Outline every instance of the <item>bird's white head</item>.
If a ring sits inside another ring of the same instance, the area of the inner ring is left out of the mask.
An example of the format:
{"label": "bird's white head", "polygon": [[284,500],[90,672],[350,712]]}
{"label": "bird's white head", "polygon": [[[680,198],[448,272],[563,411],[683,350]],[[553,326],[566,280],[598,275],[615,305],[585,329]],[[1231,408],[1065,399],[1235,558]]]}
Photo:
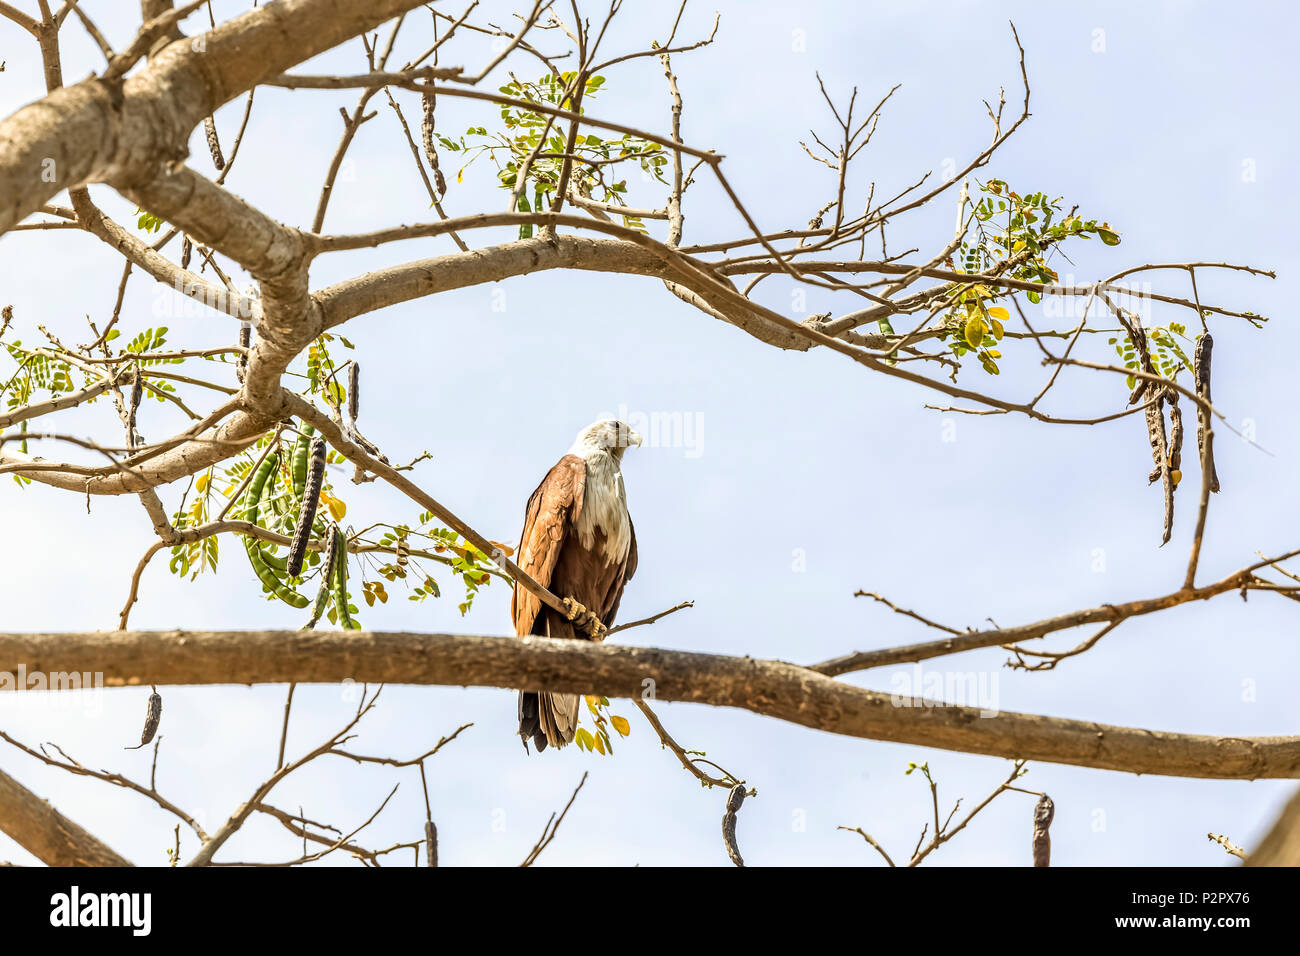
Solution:
{"label": "bird's white head", "polygon": [[604,452],[620,460],[624,452],[633,445],[640,447],[643,442],[642,436],[630,428],[626,423],[615,420],[600,420],[583,429],[576,438],[570,453],[583,457],[595,453]]}

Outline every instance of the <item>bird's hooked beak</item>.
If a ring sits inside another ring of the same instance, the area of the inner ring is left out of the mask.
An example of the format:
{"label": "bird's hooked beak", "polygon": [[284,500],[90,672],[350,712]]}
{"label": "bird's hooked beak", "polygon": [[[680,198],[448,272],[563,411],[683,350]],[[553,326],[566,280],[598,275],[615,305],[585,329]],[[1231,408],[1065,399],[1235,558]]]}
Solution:
{"label": "bird's hooked beak", "polygon": [[630,429],[628,431],[626,447],[631,447],[634,443],[639,449],[643,444],[643,437],[638,433]]}

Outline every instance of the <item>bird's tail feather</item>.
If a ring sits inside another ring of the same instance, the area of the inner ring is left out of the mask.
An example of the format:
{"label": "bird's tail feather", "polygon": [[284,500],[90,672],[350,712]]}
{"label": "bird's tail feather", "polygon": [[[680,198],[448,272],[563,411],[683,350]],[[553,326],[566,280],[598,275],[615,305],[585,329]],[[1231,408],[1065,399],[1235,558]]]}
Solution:
{"label": "bird's tail feather", "polygon": [[547,744],[547,738],[541,726],[539,715],[539,694],[535,692],[528,692],[520,691],[518,704],[519,734],[527,750],[527,744],[531,740],[538,752],[545,751]]}
{"label": "bird's tail feather", "polygon": [[[549,745],[560,749],[575,738],[578,722],[580,696],[575,694],[543,692],[519,692],[519,734],[526,744],[531,739],[537,752],[541,752]],[[548,609],[543,609],[533,633],[543,633],[548,637],[573,639],[576,635],[572,623]]]}
{"label": "bird's tail feather", "polygon": [[577,729],[580,699],[579,695],[543,692],[539,696],[539,710],[540,724],[548,743],[558,748],[565,746],[573,740]]}

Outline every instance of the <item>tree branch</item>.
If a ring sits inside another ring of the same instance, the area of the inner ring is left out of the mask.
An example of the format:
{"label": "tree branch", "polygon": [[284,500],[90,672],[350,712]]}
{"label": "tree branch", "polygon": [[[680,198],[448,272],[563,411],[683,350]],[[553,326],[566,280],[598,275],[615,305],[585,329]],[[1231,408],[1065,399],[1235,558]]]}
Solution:
{"label": "tree branch", "polygon": [[655,698],[733,707],[837,734],[1018,759],[1037,760],[1136,773],[1221,779],[1300,778],[1300,737],[1221,737],[1171,733],[1050,717],[955,706],[899,707],[891,695],[844,684],[804,667],[778,661],[567,640],[389,632],[257,631],[133,631],[100,633],[0,634],[0,659],[33,671],[102,672],[106,685],[325,682],[349,679],[359,682],[483,686],[640,698],[650,680]]}

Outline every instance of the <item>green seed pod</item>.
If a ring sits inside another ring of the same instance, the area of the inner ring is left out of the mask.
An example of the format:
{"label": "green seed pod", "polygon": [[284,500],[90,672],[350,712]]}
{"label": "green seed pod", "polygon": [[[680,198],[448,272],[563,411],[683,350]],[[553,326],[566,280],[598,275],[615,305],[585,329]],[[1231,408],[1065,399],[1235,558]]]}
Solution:
{"label": "green seed pod", "polygon": [[300,507],[298,522],[287,560],[287,571],[292,576],[298,576],[301,572],[307,544],[312,530],[323,482],[325,463],[325,444],[322,438],[316,438],[311,446],[309,467]]}
{"label": "green seed pod", "polygon": [[302,630],[310,630],[314,628],[327,608],[333,586],[334,570],[339,544],[339,538],[334,535],[332,529],[328,535],[323,567],[321,573],[320,587],[314,604],[311,618]]}
{"label": "green seed pod", "polygon": [[307,474],[307,460],[311,436],[315,434],[313,426],[303,423],[298,437],[295,443],[291,471],[295,497],[301,497]]}
{"label": "green seed pod", "polygon": [[279,460],[278,452],[273,452],[261,463],[250,485],[245,498],[244,519],[256,525],[259,515],[261,498],[268,479],[278,466]]}
{"label": "green seed pod", "polygon": [[338,542],[338,558],[334,570],[334,597],[337,615],[337,622],[342,629],[361,629],[351,618],[347,600],[347,574],[346,543],[342,530],[336,525],[334,529],[334,534]]}
{"label": "green seed pod", "polygon": [[284,577],[288,575],[287,560],[284,556],[277,555],[270,552],[259,542],[258,546],[262,559],[277,577]]}
{"label": "green seed pod", "polygon": [[264,525],[271,530],[277,530],[283,526],[283,517],[289,510],[289,506],[286,501],[288,490],[287,486],[282,490],[277,489],[280,473],[277,468],[270,475],[262,494],[262,505],[261,512],[264,517]]}
{"label": "green seed pod", "polygon": [[250,562],[259,579],[268,590],[287,604],[300,609],[305,607],[311,602],[307,597],[294,591],[281,582],[267,564],[263,553],[256,540],[246,536],[244,540]]}

